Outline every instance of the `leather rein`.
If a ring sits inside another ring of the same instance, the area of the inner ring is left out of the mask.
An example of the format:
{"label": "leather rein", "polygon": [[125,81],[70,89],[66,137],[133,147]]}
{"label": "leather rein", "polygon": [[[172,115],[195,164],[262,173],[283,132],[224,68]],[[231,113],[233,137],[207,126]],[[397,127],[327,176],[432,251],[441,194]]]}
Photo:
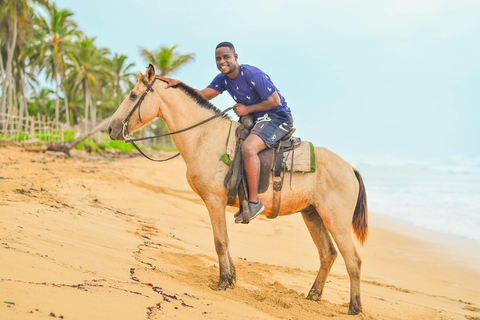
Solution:
{"label": "leather rein", "polygon": [[128,130],[128,123],[131,117],[138,108],[138,116],[140,121],[142,121],[140,111],[140,107],[145,97],[149,91],[154,92],[153,85],[157,79],[169,83],[166,79],[160,76],[156,75],[155,76],[150,84],[143,79],[141,81],[147,88],[142,95],[130,112],[126,118],[122,120],[123,126],[122,134],[126,143],[130,143],[146,158],[152,161],[158,162],[162,162],[170,160],[180,155],[180,153],[166,159],[153,159],[148,156],[139,148],[135,142],[140,141],[148,140],[176,134],[187,131],[194,128],[206,123],[212,120],[221,116],[225,116],[227,112],[233,109],[233,107],[228,108],[221,112],[207,119],[186,128],[176,131],[169,133],[147,137],[137,138],[133,138],[129,135]]}

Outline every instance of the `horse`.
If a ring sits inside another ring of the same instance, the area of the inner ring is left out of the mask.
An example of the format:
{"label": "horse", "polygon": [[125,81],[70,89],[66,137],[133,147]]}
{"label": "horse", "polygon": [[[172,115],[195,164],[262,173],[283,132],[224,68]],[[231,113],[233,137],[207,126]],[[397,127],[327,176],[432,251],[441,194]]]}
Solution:
{"label": "horse", "polygon": [[[144,74],[138,73],[138,81],[113,115],[107,129],[111,140],[125,140],[126,136],[138,130],[158,117],[164,120],[170,133],[181,132],[171,136],[187,167],[186,174],[189,185],[200,196],[208,210],[214,235],[214,244],[219,263],[219,281],[214,290],[224,290],[235,285],[236,271],[230,254],[225,212],[227,204],[227,191],[224,185],[224,179],[229,167],[220,158],[225,151],[225,143],[231,127],[241,125],[223,114],[196,90],[183,83],[171,87],[160,80],[167,81],[156,74],[154,67],[150,65]],[[332,236],[345,262],[350,281],[350,298],[348,314],[355,315],[362,312],[360,293],[360,281],[361,259],[356,250],[352,235],[352,227],[358,241],[363,245],[368,232],[366,192],[360,173],[338,155],[325,148],[315,147],[316,172],[307,174],[293,173],[291,188],[282,188],[282,199],[279,216],[300,212],[318,250],[320,261],[320,269],[306,299],[316,301],[320,300],[328,274],[337,256],[337,252],[332,241]],[[266,192],[259,195],[259,199],[265,206],[264,215],[269,215],[272,208],[272,184]],[[198,126],[193,126],[210,118],[214,118]],[[195,127],[190,130],[182,130],[190,126]]]}

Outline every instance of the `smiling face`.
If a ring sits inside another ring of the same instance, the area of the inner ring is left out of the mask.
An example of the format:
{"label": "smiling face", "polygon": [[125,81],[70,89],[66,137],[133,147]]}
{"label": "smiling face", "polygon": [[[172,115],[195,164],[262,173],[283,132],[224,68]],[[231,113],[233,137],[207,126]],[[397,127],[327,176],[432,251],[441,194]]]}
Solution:
{"label": "smiling face", "polygon": [[215,55],[217,68],[220,72],[227,75],[230,79],[234,79],[238,75],[240,67],[237,61],[238,57],[233,48],[225,47],[220,47],[216,49]]}

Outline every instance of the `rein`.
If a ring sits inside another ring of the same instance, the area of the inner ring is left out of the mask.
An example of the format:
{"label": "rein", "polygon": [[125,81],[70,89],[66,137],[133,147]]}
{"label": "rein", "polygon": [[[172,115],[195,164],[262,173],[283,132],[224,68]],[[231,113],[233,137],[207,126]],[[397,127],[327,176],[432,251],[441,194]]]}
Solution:
{"label": "rein", "polygon": [[122,120],[123,125],[123,129],[122,133],[124,137],[126,143],[130,143],[146,158],[152,161],[158,162],[162,162],[170,160],[180,155],[180,152],[170,158],[164,159],[153,159],[148,156],[139,148],[135,142],[140,141],[149,140],[166,136],[169,136],[187,131],[191,129],[195,128],[221,116],[225,116],[227,112],[233,109],[233,107],[230,107],[219,113],[207,119],[186,128],[176,131],[169,133],[149,137],[133,138],[128,134],[128,122],[135,111],[138,107],[138,116],[141,122],[140,107],[142,102],[149,91],[154,92],[153,85],[156,79],[169,83],[165,79],[161,77],[156,75],[149,85],[143,78],[142,82],[147,88],[138,101],[124,120]]}

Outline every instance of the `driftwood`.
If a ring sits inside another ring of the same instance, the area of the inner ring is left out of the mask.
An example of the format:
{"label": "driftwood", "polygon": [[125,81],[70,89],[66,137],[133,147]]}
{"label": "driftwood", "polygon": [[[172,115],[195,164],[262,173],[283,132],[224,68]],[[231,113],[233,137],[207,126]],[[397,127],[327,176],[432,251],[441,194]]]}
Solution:
{"label": "driftwood", "polygon": [[47,147],[47,151],[63,152],[69,156],[70,156],[70,150],[75,147],[82,142],[93,135],[97,132],[102,130],[106,130],[106,129],[111,117],[107,117],[109,118],[104,119],[101,123],[94,128],[88,133],[78,138],[64,144],[54,144]]}

